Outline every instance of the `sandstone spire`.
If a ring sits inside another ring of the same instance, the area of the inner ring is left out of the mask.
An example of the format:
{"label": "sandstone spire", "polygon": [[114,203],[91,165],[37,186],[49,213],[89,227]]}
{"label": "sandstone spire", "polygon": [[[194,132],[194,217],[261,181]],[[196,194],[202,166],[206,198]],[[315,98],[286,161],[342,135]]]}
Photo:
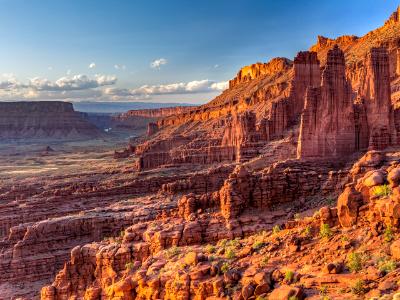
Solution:
{"label": "sandstone spire", "polygon": [[368,144],[370,149],[382,149],[386,147],[390,144],[390,116],[391,112],[390,85],[389,57],[386,48],[382,47],[377,48],[372,48],[366,57],[365,64],[365,69],[361,79],[359,94],[363,101],[365,106],[367,118],[369,136],[368,137]]}
{"label": "sandstone spire", "polygon": [[289,96],[290,115],[289,117],[291,122],[294,122],[301,113],[304,105],[304,98],[308,87],[316,87],[320,85],[321,77],[319,61],[317,57],[317,52],[303,51],[298,53],[294,60],[294,67],[293,65],[294,75],[293,80],[291,84],[290,97]]}
{"label": "sandstone spire", "polygon": [[298,158],[315,157],[329,157],[340,156],[352,153],[355,149],[354,111],[353,107],[351,87],[345,76],[345,61],[343,51],[336,45],[328,51],[326,65],[322,75],[322,82],[320,87],[308,89],[301,121],[298,148]]}

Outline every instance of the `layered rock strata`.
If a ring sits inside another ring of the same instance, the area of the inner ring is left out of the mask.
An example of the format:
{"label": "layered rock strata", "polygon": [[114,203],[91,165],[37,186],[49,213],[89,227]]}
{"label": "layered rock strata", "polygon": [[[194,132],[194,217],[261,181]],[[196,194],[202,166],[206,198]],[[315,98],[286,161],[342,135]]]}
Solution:
{"label": "layered rock strata", "polygon": [[8,140],[21,139],[30,139],[39,140],[43,139],[64,140],[76,140],[100,138],[105,135],[99,129],[85,119],[79,112],[75,112],[71,103],[55,101],[39,101],[35,102],[0,102],[0,138]]}

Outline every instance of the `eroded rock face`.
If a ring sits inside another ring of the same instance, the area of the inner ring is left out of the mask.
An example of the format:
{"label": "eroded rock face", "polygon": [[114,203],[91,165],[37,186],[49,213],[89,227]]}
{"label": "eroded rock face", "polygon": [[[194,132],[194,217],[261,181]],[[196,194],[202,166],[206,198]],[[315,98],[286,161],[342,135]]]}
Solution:
{"label": "eroded rock face", "polygon": [[302,111],[304,106],[304,99],[306,92],[309,87],[315,87],[320,86],[321,78],[320,63],[317,57],[317,53],[315,52],[304,51],[298,53],[294,60],[293,69],[294,73],[294,77],[291,85],[291,89],[289,98],[290,112],[290,116],[291,122],[295,122],[298,118]]}
{"label": "eroded rock face", "polygon": [[41,139],[64,140],[76,140],[100,138],[104,135],[99,129],[85,119],[81,113],[75,112],[71,103],[51,101],[42,101],[38,102],[0,102],[0,138],[8,140],[22,139],[43,140]]}
{"label": "eroded rock face", "polygon": [[345,76],[345,63],[343,51],[336,46],[328,52],[327,63],[322,75],[322,80],[321,87],[308,89],[304,106],[304,111],[302,116],[298,148],[298,158],[315,157],[331,157],[352,154],[355,149],[355,137],[354,112],[351,87]]}
{"label": "eroded rock face", "polygon": [[275,58],[270,61],[266,63],[258,63],[243,67],[238,73],[236,77],[229,82],[229,87],[232,88],[241,83],[247,82],[264,75],[271,75],[275,74],[279,72],[286,71],[290,68],[292,63],[289,59],[285,58]]}
{"label": "eroded rock face", "polygon": [[[372,48],[370,52],[367,55],[365,65],[365,72],[362,77],[359,93],[365,106],[367,121],[368,133],[369,131],[368,144],[369,148],[378,150],[386,148],[390,144],[391,134],[394,130],[391,123],[392,117],[392,113],[390,95],[390,84],[389,57],[386,48],[380,47],[382,48]],[[365,140],[360,142],[365,145]]]}

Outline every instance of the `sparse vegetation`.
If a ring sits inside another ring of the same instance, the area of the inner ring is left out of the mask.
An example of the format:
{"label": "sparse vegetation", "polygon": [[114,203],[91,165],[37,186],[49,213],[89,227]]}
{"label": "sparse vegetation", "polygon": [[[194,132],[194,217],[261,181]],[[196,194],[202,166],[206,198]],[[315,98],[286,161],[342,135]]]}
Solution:
{"label": "sparse vegetation", "polygon": [[206,246],[205,249],[207,253],[211,254],[216,252],[216,247],[213,245],[210,244]]}
{"label": "sparse vegetation", "polygon": [[397,268],[397,265],[395,261],[391,260],[386,257],[383,257],[378,260],[378,267],[381,272],[389,273],[393,271]]}
{"label": "sparse vegetation", "polygon": [[358,279],[351,288],[351,292],[355,295],[359,296],[365,293],[365,282],[363,280],[359,279]]}
{"label": "sparse vegetation", "polygon": [[272,230],[272,233],[275,234],[279,233],[281,231],[281,227],[279,225],[275,225]]}
{"label": "sparse vegetation", "polygon": [[288,299],[291,300],[299,300],[296,296],[292,296]]}
{"label": "sparse vegetation", "polygon": [[347,264],[346,265],[351,272],[359,272],[362,268],[362,259],[360,254],[355,252],[351,252],[347,260]]}
{"label": "sparse vegetation", "polygon": [[221,267],[221,272],[225,274],[225,273],[229,271],[230,267],[229,263],[227,262],[225,262]]}
{"label": "sparse vegetation", "polygon": [[125,269],[129,271],[133,269],[134,267],[134,263],[132,262],[128,262],[130,263],[126,263],[125,268]]}
{"label": "sparse vegetation", "polygon": [[264,256],[260,263],[260,267],[264,267],[268,264],[269,260],[270,259],[266,256]]}
{"label": "sparse vegetation", "polygon": [[326,296],[328,291],[327,287],[326,285],[322,285],[320,288],[320,295],[322,296]]}
{"label": "sparse vegetation", "polygon": [[310,226],[306,226],[302,231],[303,236],[307,237],[311,236],[311,228]]}
{"label": "sparse vegetation", "polygon": [[294,276],[294,272],[290,270],[287,270],[285,273],[285,280],[290,283],[291,282],[293,281]]}
{"label": "sparse vegetation", "polygon": [[301,219],[301,215],[299,213],[295,213],[297,214],[294,214],[294,220],[299,221]]}
{"label": "sparse vegetation", "polygon": [[228,259],[234,259],[236,256],[235,251],[234,253],[233,249],[229,248],[225,253],[225,257]]}
{"label": "sparse vegetation", "polygon": [[392,190],[390,186],[386,184],[382,185],[376,186],[372,188],[372,195],[376,197],[384,197],[389,196],[392,194]]}
{"label": "sparse vegetation", "polygon": [[327,238],[327,239],[331,237],[333,234],[331,229],[329,225],[324,223],[325,224],[321,224],[320,229],[320,234],[321,238]]}
{"label": "sparse vegetation", "polygon": [[387,242],[391,242],[393,240],[394,236],[393,230],[391,226],[387,226],[385,229],[384,234],[384,241]]}
{"label": "sparse vegetation", "polygon": [[264,245],[264,243],[260,241],[255,241],[252,246],[252,249],[257,251],[257,250],[261,249]]}
{"label": "sparse vegetation", "polygon": [[177,246],[173,246],[167,250],[166,254],[168,258],[171,258],[179,254],[180,252],[179,248]]}

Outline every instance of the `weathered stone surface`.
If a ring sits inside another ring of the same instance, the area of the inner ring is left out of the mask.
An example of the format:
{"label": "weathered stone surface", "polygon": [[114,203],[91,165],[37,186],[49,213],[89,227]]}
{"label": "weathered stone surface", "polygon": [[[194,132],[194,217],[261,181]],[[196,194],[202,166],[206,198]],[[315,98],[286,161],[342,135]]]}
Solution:
{"label": "weathered stone surface", "polygon": [[298,147],[298,158],[315,157],[336,157],[353,153],[355,149],[354,114],[351,87],[345,76],[345,65],[344,52],[336,46],[328,52],[327,62],[322,75],[322,80],[321,87],[317,88],[309,88],[307,92],[301,123]]}

